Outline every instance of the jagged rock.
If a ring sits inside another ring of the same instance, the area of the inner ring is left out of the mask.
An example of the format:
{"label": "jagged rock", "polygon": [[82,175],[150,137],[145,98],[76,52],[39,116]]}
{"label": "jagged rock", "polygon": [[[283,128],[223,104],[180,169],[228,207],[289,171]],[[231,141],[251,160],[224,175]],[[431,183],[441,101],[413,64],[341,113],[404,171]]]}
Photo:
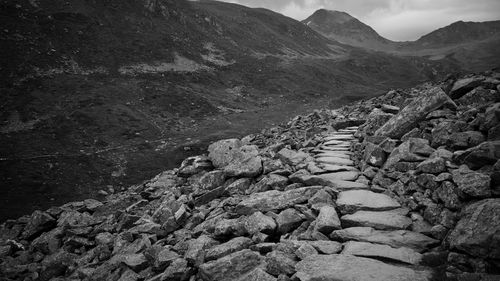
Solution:
{"label": "jagged rock", "polygon": [[365,149],[364,152],[364,160],[371,165],[377,167],[382,167],[386,160],[387,160],[387,156],[385,151],[379,146],[372,143],[366,143]]}
{"label": "jagged rock", "polygon": [[362,210],[366,210],[381,211],[395,209],[401,207],[399,203],[390,197],[386,195],[365,190],[353,190],[349,191],[344,191],[338,194],[337,204],[339,209],[343,214],[348,213],[352,213],[356,211]]}
{"label": "jagged rock", "polygon": [[63,229],[58,227],[50,231],[44,233],[40,235],[40,236],[33,240],[32,244],[33,248],[45,254],[52,254],[56,252],[61,247],[62,243],[61,239],[64,233]]}
{"label": "jagged rock", "polygon": [[278,232],[282,234],[288,233],[300,225],[304,218],[303,217],[300,212],[294,209],[290,208],[279,213],[279,214],[276,219],[277,227]]}
{"label": "jagged rock", "polygon": [[340,220],[336,211],[334,207],[332,206],[325,206],[321,207],[318,215],[316,219],[316,230],[326,235],[330,234],[333,230],[336,230],[341,228]]}
{"label": "jagged rock", "polygon": [[215,167],[223,169],[228,176],[237,177],[251,177],[259,175],[262,171],[262,159],[260,158],[257,147],[252,145],[242,145],[241,141],[237,139],[226,139],[228,140],[223,140],[213,143],[208,147],[209,157]]}
{"label": "jagged rock", "polygon": [[225,189],[227,193],[231,195],[238,194],[245,194],[251,184],[251,179],[249,178],[241,178],[234,181],[234,182],[228,185],[226,189]]}
{"label": "jagged rock", "polygon": [[445,159],[438,157],[434,158],[431,158],[426,160],[422,162],[417,166],[417,170],[423,173],[438,174],[446,171]]}
{"label": "jagged rock", "polygon": [[459,132],[451,134],[448,139],[447,142],[448,147],[451,147],[457,149],[464,149],[476,146],[485,141],[486,139],[484,135],[480,132],[476,131],[466,131],[464,132]]}
{"label": "jagged rock", "polygon": [[309,256],[318,254],[317,250],[312,246],[309,244],[304,244],[298,248],[295,252],[295,254],[298,258],[302,260]]}
{"label": "jagged rock", "polygon": [[136,253],[138,254],[127,254],[123,259],[123,263],[136,272],[138,272],[148,267],[148,262],[145,256],[141,253]]}
{"label": "jagged rock", "polygon": [[378,261],[372,259],[347,255],[313,255],[297,263],[296,268],[296,276],[301,281],[330,280],[349,281],[353,280],[366,281],[386,280],[397,281],[405,281],[409,280],[418,281],[427,281],[432,279],[432,272],[428,271],[411,269],[407,267],[391,265]]}
{"label": "jagged rock", "polygon": [[273,234],[277,226],[275,220],[272,218],[261,213],[261,212],[257,211],[251,215],[246,218],[244,224],[246,230],[249,234],[253,235],[260,232],[267,234]]}
{"label": "jagged rock", "polygon": [[251,188],[251,192],[261,192],[270,190],[274,189],[279,190],[283,190],[285,186],[286,186],[288,182],[288,178],[280,175],[274,174],[271,174],[267,175],[257,183],[256,183],[254,187]]}
{"label": "jagged rock", "polygon": [[260,266],[264,259],[257,253],[250,250],[246,249],[231,254],[216,260],[205,263],[199,266],[199,276],[205,281],[231,281],[236,280],[241,277]]}
{"label": "jagged rock", "polygon": [[226,176],[225,172],[220,170],[214,170],[216,171],[212,171],[205,174],[200,178],[199,177],[198,183],[199,187],[204,190],[211,190],[224,184]]}
{"label": "jagged rock", "polygon": [[454,83],[452,89],[451,89],[449,94],[452,99],[458,99],[460,98],[478,86],[483,82],[485,78],[483,77],[472,77],[470,78],[466,78],[458,80]]}
{"label": "jagged rock", "polygon": [[404,108],[400,112],[394,116],[375,132],[375,136],[384,136],[392,138],[399,138],[414,128],[418,122],[424,120],[427,114],[447,103],[454,104],[452,100],[438,87],[434,87],[422,93],[419,97]]}
{"label": "jagged rock", "polygon": [[352,160],[343,158],[341,157],[319,157],[315,160],[319,163],[333,165],[341,165],[350,166],[354,165],[354,162]]}
{"label": "jagged rock", "polygon": [[193,273],[192,269],[188,266],[188,262],[182,258],[178,258],[173,261],[158,278],[159,279],[154,279],[150,281],[185,281],[189,279],[189,278]]}
{"label": "jagged rock", "polygon": [[240,214],[251,214],[257,211],[265,212],[275,210],[281,210],[291,206],[305,202],[310,198],[318,191],[324,187],[318,186],[307,186],[309,187],[304,187],[286,191],[278,191],[274,190],[265,192],[251,194],[249,197],[244,199],[236,206],[235,211]]}
{"label": "jagged rock", "polygon": [[311,158],[308,153],[307,153],[300,151],[299,152],[295,151],[285,148],[284,148],[277,153],[277,157],[284,163],[292,166],[296,166],[307,161]]}
{"label": "jagged rock", "polygon": [[237,219],[222,219],[218,221],[217,222],[214,227],[214,235],[217,237],[236,236],[240,236],[245,234],[246,232],[246,228],[245,230],[244,222],[239,218],[235,218]]}
{"label": "jagged rock", "polygon": [[456,161],[460,163],[465,164],[472,169],[478,169],[486,165],[493,165],[500,157],[500,141],[491,141],[489,142],[485,142],[475,147],[467,149],[466,151],[455,158]]}
{"label": "jagged rock", "polygon": [[439,199],[444,203],[445,207],[454,210],[459,208],[461,204],[460,201],[456,186],[452,183],[448,181],[444,181],[436,191],[436,193]]}
{"label": "jagged rock", "polygon": [[418,162],[426,160],[435,150],[429,146],[429,141],[424,139],[414,138],[410,138],[392,151],[385,163],[383,168],[388,169],[396,165],[399,161],[412,162]]}
{"label": "jagged rock", "polygon": [[237,279],[236,281],[278,281],[277,279],[260,268],[257,268]]}
{"label": "jagged rock", "polygon": [[470,170],[465,166],[464,166],[459,169],[452,171],[453,180],[457,185],[459,190],[463,193],[470,197],[479,198],[491,197],[490,181],[491,181],[489,176],[481,173]]}
{"label": "jagged rock", "polygon": [[184,257],[188,262],[197,266],[203,263],[206,255],[206,250],[218,244],[217,242],[208,236],[203,235],[193,240],[188,241],[188,247]]}
{"label": "jagged rock", "polygon": [[277,276],[281,274],[291,275],[295,273],[295,265],[297,262],[294,254],[287,253],[280,251],[272,251],[266,255],[265,262],[266,260],[266,271],[272,275]]}
{"label": "jagged rock", "polygon": [[376,229],[383,230],[407,229],[411,226],[412,220],[404,215],[399,213],[398,211],[381,211],[377,212],[369,211],[358,211],[353,214],[349,215],[345,215],[341,217],[342,224],[344,227],[361,226],[372,227]]}
{"label": "jagged rock", "polygon": [[500,199],[486,199],[471,204],[465,207],[462,211],[461,218],[454,229],[449,236],[448,239],[451,248],[470,254],[477,257],[499,259],[500,257],[500,238],[498,234],[500,227]]}
{"label": "jagged rock", "polygon": [[213,169],[213,166],[209,158],[205,156],[192,156],[194,157],[189,157],[184,160],[183,161],[177,173],[179,176],[184,177],[188,177],[192,175],[197,174],[203,171]]}
{"label": "jagged rock", "polygon": [[168,267],[175,261],[181,258],[177,253],[167,248],[165,248],[161,250],[153,257],[153,268],[157,271],[163,271]]}
{"label": "jagged rock", "polygon": [[370,227],[353,227],[334,231],[330,236],[333,240],[348,241],[355,241],[375,243],[388,245],[395,248],[404,247],[411,248],[419,252],[426,250],[429,247],[438,243],[439,241],[431,238],[420,233],[404,230],[388,231],[376,230]]}
{"label": "jagged rock", "polygon": [[312,246],[320,253],[329,255],[330,254],[335,254],[339,253],[342,249],[342,244],[338,242],[334,241],[321,241],[317,240],[319,241],[309,241],[308,243]]}
{"label": "jagged rock", "polygon": [[396,114],[400,111],[400,108],[396,106],[385,104],[383,104],[381,108],[381,110],[387,113]]}
{"label": "jagged rock", "polygon": [[236,237],[223,244],[217,245],[207,250],[205,257],[205,260],[208,261],[218,259],[232,253],[248,248],[253,244],[252,240],[248,238],[244,237]]}
{"label": "jagged rock", "polygon": [[46,213],[36,210],[31,216],[21,235],[22,239],[32,239],[37,236],[41,233],[45,231],[50,229],[56,225],[56,221],[53,217]]}
{"label": "jagged rock", "polygon": [[350,242],[345,243],[342,252],[342,254],[371,258],[387,260],[391,260],[404,263],[411,264],[419,264],[422,260],[422,254],[419,253],[409,248],[402,247],[398,248],[394,248],[387,245],[383,245],[364,242],[348,241]]}

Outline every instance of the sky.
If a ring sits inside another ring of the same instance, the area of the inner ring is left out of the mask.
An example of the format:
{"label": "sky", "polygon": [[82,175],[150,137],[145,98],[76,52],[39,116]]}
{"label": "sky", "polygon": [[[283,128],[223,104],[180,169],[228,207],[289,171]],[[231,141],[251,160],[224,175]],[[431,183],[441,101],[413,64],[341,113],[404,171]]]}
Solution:
{"label": "sky", "polygon": [[460,20],[467,21],[479,21],[500,20],[500,0],[220,0],[222,1],[236,3],[251,7],[258,7],[267,8],[298,20],[303,20],[317,10],[321,8],[346,12],[357,18],[377,31],[382,36],[395,41],[404,41],[415,40],[436,29]]}

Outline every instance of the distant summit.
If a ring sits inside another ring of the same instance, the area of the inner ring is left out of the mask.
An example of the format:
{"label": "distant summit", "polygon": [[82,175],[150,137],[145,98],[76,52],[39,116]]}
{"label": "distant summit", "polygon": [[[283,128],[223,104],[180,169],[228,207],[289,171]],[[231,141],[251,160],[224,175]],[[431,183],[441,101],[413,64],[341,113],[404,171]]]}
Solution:
{"label": "distant summit", "polygon": [[385,48],[393,42],[379,35],[374,29],[360,21],[346,12],[336,11],[332,10],[320,9],[302,22],[319,33],[326,37],[345,44],[372,49],[378,49]]}

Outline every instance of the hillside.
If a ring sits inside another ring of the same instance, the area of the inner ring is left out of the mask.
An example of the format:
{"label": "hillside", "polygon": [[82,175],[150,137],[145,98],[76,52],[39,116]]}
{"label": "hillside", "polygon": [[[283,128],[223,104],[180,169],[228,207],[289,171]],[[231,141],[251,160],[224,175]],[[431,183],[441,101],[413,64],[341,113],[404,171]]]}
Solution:
{"label": "hillside", "polygon": [[0,279],[7,281],[20,280],[199,281],[294,280],[298,281],[327,280],[351,281],[356,280],[419,281],[500,280],[500,236],[500,94],[500,72],[490,72],[425,83],[412,88],[392,90],[382,95],[357,101],[335,109],[327,108],[296,116],[288,121],[244,137],[217,140],[199,155],[187,158],[175,169],[168,169],[151,178],[97,200],[85,199],[38,211],[0,224]]}
{"label": "hillside", "polygon": [[271,11],[212,1],[188,2],[179,0],[33,1],[4,1],[0,2],[1,43],[5,51],[0,54],[1,95],[0,162],[0,220],[20,215],[32,210],[87,197],[102,198],[103,194],[119,190],[176,165],[188,155],[196,154],[212,140],[252,133],[290,117],[324,105],[337,106],[362,97],[379,94],[388,89],[408,86],[458,69],[453,63],[415,58],[401,58],[386,54],[375,54],[327,39],[299,22]]}
{"label": "hillside", "polygon": [[395,43],[381,36],[369,26],[348,14],[344,12],[321,9],[315,12],[306,19],[301,22],[328,38],[332,39],[345,44],[360,47],[377,50],[383,50],[393,48]]}
{"label": "hillside", "polygon": [[432,60],[451,60],[465,69],[472,71],[483,71],[500,66],[500,51],[496,47],[500,42],[500,21],[480,22],[467,22],[459,21],[431,32],[414,41],[404,42],[394,42],[381,36],[369,26],[348,14],[343,12],[320,9],[302,22],[324,36],[352,46],[360,47],[369,50],[380,51],[395,55],[406,57],[420,57]]}

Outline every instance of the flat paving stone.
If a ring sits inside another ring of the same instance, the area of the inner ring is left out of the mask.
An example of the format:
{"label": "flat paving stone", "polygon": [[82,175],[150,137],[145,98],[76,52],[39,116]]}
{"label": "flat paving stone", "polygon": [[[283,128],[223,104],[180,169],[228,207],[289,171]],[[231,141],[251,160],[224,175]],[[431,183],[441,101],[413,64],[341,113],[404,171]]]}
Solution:
{"label": "flat paving stone", "polygon": [[431,280],[433,273],[431,270],[418,270],[403,266],[398,266],[389,264],[373,259],[348,255],[335,255],[312,255],[307,257],[295,265],[296,273],[296,277],[302,281],[395,281],[426,281]]}
{"label": "flat paving stone", "polygon": [[322,163],[318,163],[317,166],[323,170],[327,171],[328,172],[348,171],[355,171],[359,172],[359,171],[356,167],[343,165],[326,164]]}
{"label": "flat paving stone", "polygon": [[353,140],[354,138],[355,137],[351,134],[337,134],[335,135],[330,135],[324,139],[328,141],[333,140]]}
{"label": "flat paving stone", "polygon": [[374,192],[366,190],[352,190],[340,192],[337,199],[337,203],[338,207],[343,214],[348,214],[363,210],[370,211],[384,211],[394,209],[402,207],[396,200],[384,194]]}
{"label": "flat paving stone", "polygon": [[315,159],[316,162],[330,164],[338,165],[342,165],[353,166],[354,164],[354,162],[352,160],[338,157],[320,157]]}
{"label": "flat paving stone", "polygon": [[365,242],[350,241],[345,243],[342,252],[342,254],[358,256],[370,258],[389,260],[405,263],[409,264],[416,265],[420,263],[422,259],[422,255],[416,251],[410,248],[403,247],[399,248],[394,248],[388,245],[384,245]]}
{"label": "flat paving stone", "polygon": [[331,181],[333,182],[339,180],[350,181],[354,181],[359,177],[360,173],[356,171],[345,171],[341,172],[337,172],[329,173],[319,175],[317,176],[327,181]]}
{"label": "flat paving stone", "polygon": [[347,215],[342,216],[341,219],[343,227],[364,226],[368,227],[372,227],[379,230],[386,230],[407,229],[411,226],[412,220],[408,217],[397,212],[393,211],[383,211],[379,212],[375,211],[358,211],[353,214]]}
{"label": "flat paving stone", "polygon": [[350,151],[350,147],[336,147],[326,146],[322,146],[321,148],[322,150],[337,151]]}
{"label": "flat paving stone", "polygon": [[337,157],[347,159],[351,159],[351,155],[348,154],[343,152],[333,151],[323,151],[313,156],[316,158],[323,157]]}
{"label": "flat paving stone", "polygon": [[330,239],[343,242],[352,241],[368,242],[373,243],[388,245],[395,248],[405,247],[413,249],[418,252],[423,252],[431,247],[440,243],[440,241],[429,237],[423,234],[416,232],[405,230],[396,230],[392,231],[376,230],[370,227],[352,227],[334,231],[330,235]]}
{"label": "flat paving stone", "polygon": [[351,145],[351,143],[349,142],[347,142],[339,144],[334,144],[330,142],[327,142],[323,143],[323,146],[334,147],[350,147]]}
{"label": "flat paving stone", "polygon": [[350,143],[348,142],[339,140],[335,140],[325,141],[324,139],[324,142],[328,142],[332,145],[343,144]]}

